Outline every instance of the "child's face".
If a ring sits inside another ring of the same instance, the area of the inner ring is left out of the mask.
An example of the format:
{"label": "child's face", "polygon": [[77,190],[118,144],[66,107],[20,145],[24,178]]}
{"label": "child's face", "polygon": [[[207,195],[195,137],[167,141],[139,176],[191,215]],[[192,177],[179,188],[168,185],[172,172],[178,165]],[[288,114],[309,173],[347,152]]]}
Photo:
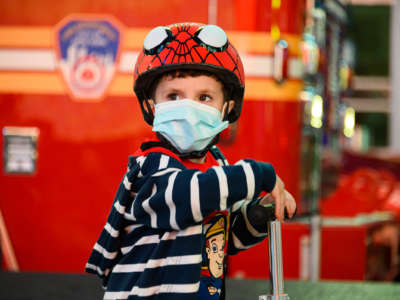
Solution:
{"label": "child's face", "polygon": [[[212,106],[222,112],[222,109],[224,105],[224,100],[223,87],[221,83],[212,77],[204,75],[194,77],[190,76],[182,77],[175,77],[175,78],[168,76],[161,79],[156,88],[153,101],[157,104],[162,102],[179,100],[184,99],[189,99],[194,100],[206,105]],[[228,112],[232,109],[234,102],[229,100],[228,105]]]}

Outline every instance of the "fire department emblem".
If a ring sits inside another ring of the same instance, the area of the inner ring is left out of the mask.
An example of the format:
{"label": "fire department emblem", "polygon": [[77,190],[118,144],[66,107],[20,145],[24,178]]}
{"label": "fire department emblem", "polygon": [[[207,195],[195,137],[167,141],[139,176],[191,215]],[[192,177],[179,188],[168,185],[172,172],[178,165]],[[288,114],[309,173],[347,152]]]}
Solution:
{"label": "fire department emblem", "polygon": [[58,56],[59,66],[64,79],[72,95],[76,99],[83,99],[94,100],[102,98],[105,92],[114,76],[116,63],[118,55],[121,36],[120,31],[115,23],[107,19],[81,18],[70,18],[60,25],[56,33],[58,48]]}

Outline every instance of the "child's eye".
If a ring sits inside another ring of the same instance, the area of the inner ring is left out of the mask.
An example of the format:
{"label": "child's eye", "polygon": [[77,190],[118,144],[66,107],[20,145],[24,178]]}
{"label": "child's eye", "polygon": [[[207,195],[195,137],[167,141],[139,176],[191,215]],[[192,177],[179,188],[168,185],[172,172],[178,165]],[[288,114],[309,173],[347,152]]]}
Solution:
{"label": "child's eye", "polygon": [[167,95],[167,99],[170,100],[177,100],[179,99],[179,95],[176,93],[171,93]]}
{"label": "child's eye", "polygon": [[200,94],[199,100],[202,101],[211,101],[212,99],[212,97],[206,94],[202,94],[201,96]]}

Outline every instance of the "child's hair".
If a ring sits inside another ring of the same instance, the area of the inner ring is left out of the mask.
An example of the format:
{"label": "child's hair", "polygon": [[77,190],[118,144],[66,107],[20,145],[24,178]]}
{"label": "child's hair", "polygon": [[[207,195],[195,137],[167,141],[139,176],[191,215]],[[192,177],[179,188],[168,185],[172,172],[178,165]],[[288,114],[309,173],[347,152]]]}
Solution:
{"label": "child's hair", "polygon": [[211,72],[204,70],[186,69],[171,70],[166,72],[162,74],[154,80],[150,86],[149,93],[150,99],[155,100],[155,91],[160,81],[164,78],[168,77],[172,79],[177,78],[193,77],[206,76],[210,77],[221,83],[224,101],[228,101],[231,100],[231,90],[226,85],[218,76]]}

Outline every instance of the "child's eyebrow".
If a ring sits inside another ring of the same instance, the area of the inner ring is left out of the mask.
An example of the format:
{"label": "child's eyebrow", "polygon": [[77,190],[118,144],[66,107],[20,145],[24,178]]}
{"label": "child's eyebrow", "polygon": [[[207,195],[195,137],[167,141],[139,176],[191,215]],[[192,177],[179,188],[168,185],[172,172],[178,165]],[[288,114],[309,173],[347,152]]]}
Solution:
{"label": "child's eyebrow", "polygon": [[214,89],[210,88],[204,88],[206,89],[202,89],[198,91],[199,94],[206,93],[216,93],[216,91]]}
{"label": "child's eyebrow", "polygon": [[178,88],[174,87],[166,87],[164,91],[168,93],[177,93],[182,91]]}

